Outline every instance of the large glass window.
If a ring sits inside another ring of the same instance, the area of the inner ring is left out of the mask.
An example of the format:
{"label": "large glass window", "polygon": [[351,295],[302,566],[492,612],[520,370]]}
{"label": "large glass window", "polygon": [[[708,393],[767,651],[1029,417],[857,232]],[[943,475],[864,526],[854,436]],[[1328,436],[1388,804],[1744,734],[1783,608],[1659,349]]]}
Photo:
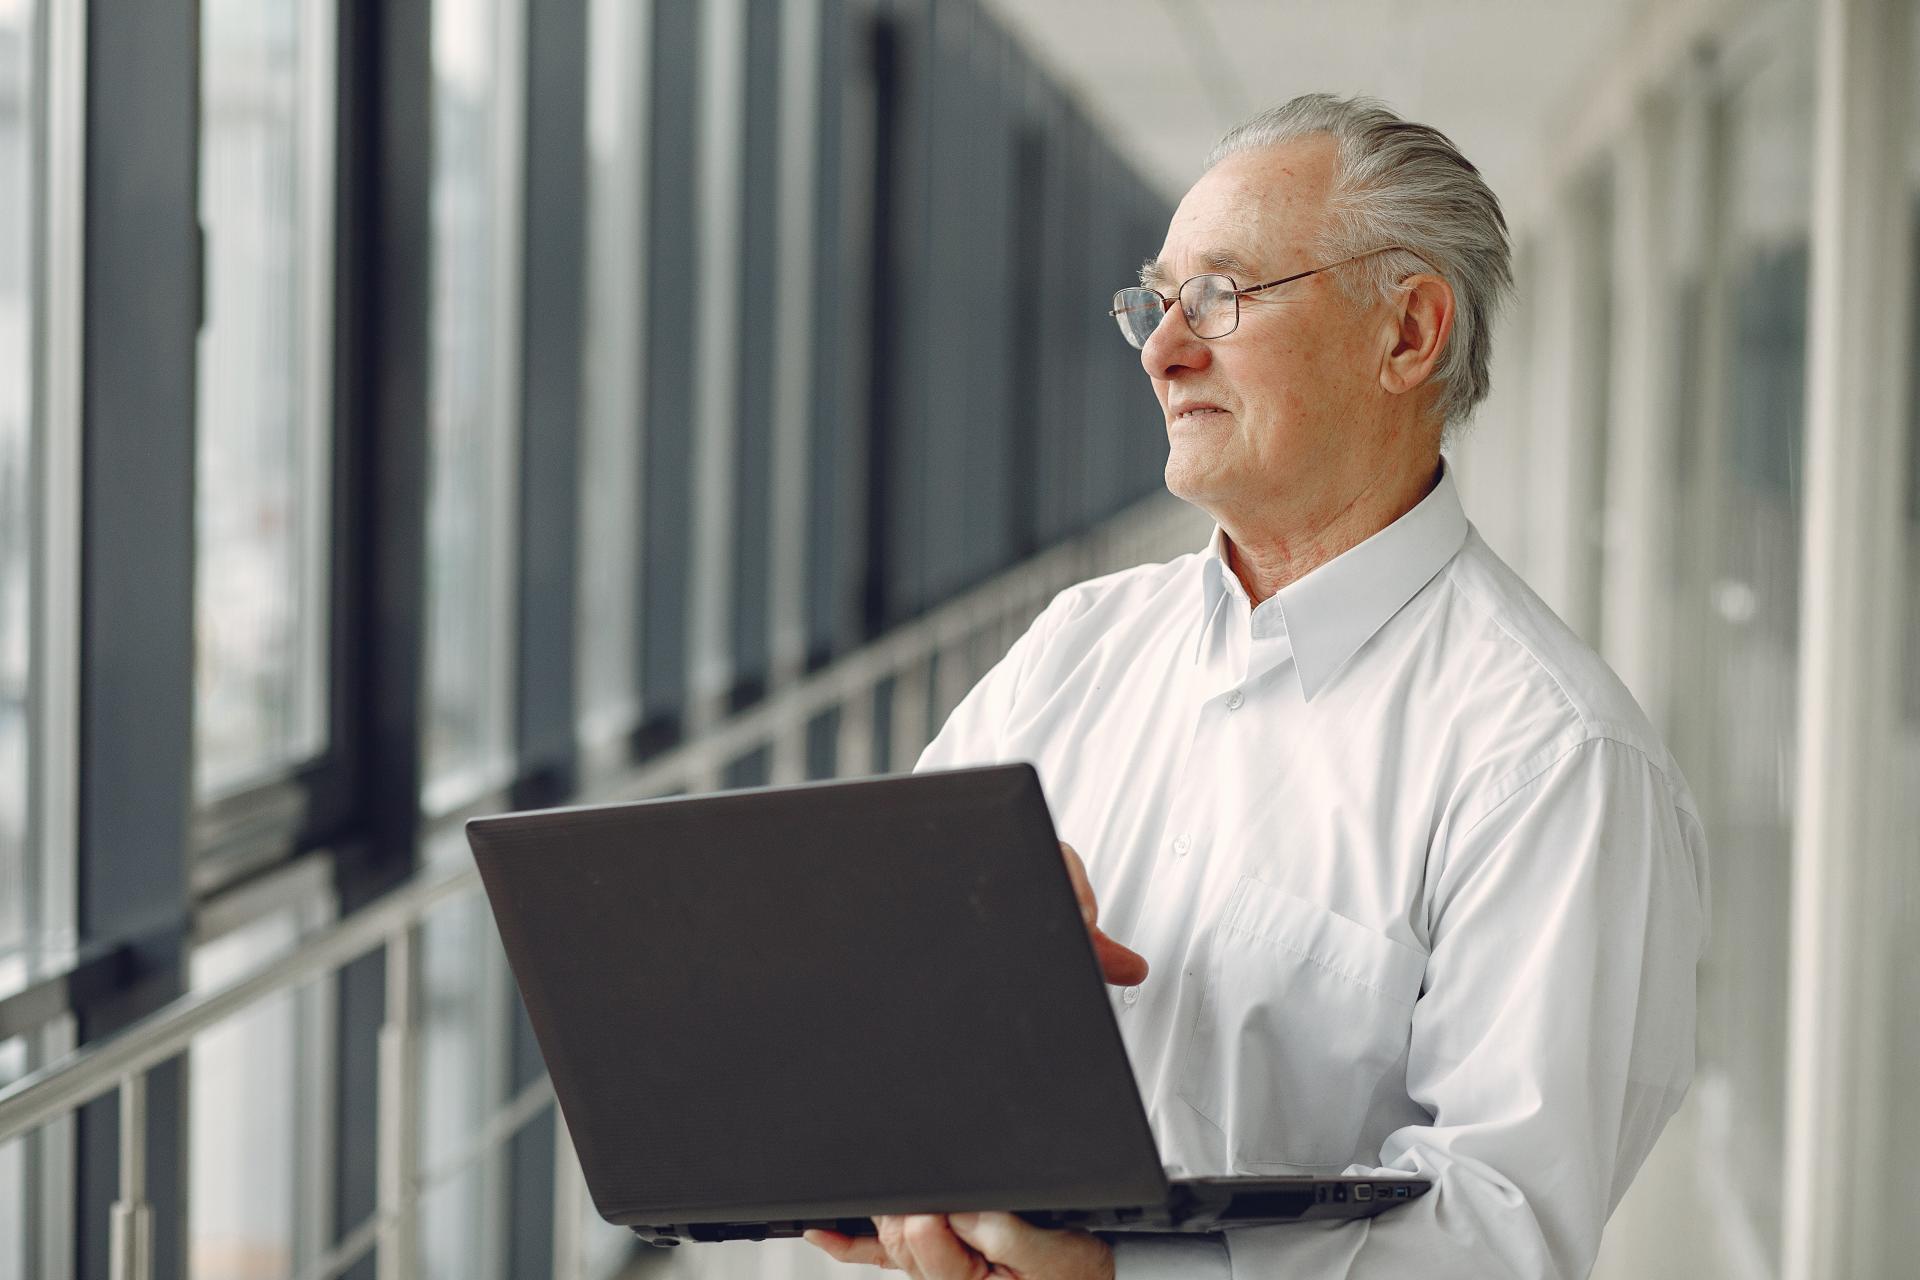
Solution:
{"label": "large glass window", "polygon": [[[190,1137],[188,1215],[190,1274],[198,1280],[277,1280],[298,1274],[320,1254],[330,1219],[325,1153],[330,1149],[329,984],[319,981],[276,995],[215,1026],[196,1039],[190,1051]],[[275,913],[197,948],[191,963],[194,988],[212,991],[234,982],[295,945],[305,928],[321,923],[328,913],[319,906]]]}
{"label": "large glass window", "polygon": [[326,745],[327,614],[331,286],[331,0],[207,0],[201,9],[199,202],[207,239],[207,315],[198,350],[197,492],[196,782],[202,799],[239,789],[314,756]]}
{"label": "large glass window", "polygon": [[638,604],[643,360],[641,302],[645,293],[642,215],[645,165],[645,87],[647,6],[624,0],[591,0],[588,81],[588,235],[581,456],[578,722],[582,738],[591,745],[623,738],[638,724]]}
{"label": "large glass window", "polygon": [[1691,417],[1697,425],[1680,489],[1683,667],[1672,744],[1701,804],[1715,858],[1712,947],[1702,973],[1701,1101],[1703,1130],[1714,1165],[1724,1171],[1753,1247],[1777,1255],[1784,1129],[1790,898],[1795,782],[1803,431],[1811,198],[1812,44],[1804,10],[1793,10],[1728,87],[1719,110],[1720,225],[1705,327],[1712,345]]}
{"label": "large glass window", "polygon": [[37,106],[34,6],[29,0],[0,0],[0,192],[8,193],[0,202],[0,961],[30,940],[34,886],[29,874],[31,673],[34,555],[33,525],[35,316],[34,241],[38,194],[34,164]]}
{"label": "large glass window", "polygon": [[[420,1148],[423,1179],[418,1221],[421,1274],[441,1280],[482,1280],[500,1276],[507,1237],[501,1206],[505,1198],[504,1148],[497,1144],[476,1150],[473,1144],[506,1100],[511,978],[485,898],[473,893],[450,901],[427,916],[420,930]],[[455,830],[444,839],[454,857],[465,850],[464,838]]]}
{"label": "large glass window", "polygon": [[[0,1144],[0,1280],[24,1280],[31,1274],[28,1231],[30,1186],[27,1141],[20,1139]],[[12,1083],[27,1072],[27,1044],[19,1037],[0,1041],[0,1089]]]}
{"label": "large glass window", "polygon": [[519,61],[524,29],[520,0],[447,0],[434,6],[432,35],[433,95],[432,256],[427,702],[425,807],[440,812],[504,782],[510,774],[516,443],[519,367],[514,268],[519,227]]}

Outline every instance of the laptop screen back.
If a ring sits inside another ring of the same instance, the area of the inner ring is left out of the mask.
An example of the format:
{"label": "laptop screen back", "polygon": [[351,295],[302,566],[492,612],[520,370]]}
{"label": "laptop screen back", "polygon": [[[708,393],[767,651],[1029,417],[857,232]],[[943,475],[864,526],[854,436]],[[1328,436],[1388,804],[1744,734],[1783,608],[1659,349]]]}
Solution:
{"label": "laptop screen back", "polygon": [[1032,767],[1008,766],[478,819],[467,829],[496,919],[591,1190],[602,1215],[618,1223],[713,1222],[923,1210],[1097,1208],[1157,1203],[1166,1192],[1156,1153]]}

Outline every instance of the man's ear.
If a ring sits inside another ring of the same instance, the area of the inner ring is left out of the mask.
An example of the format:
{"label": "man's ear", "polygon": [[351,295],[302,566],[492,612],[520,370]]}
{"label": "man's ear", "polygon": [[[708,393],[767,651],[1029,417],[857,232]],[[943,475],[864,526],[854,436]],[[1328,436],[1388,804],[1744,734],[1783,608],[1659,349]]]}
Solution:
{"label": "man's ear", "polygon": [[1426,383],[1439,362],[1454,325],[1456,300],[1449,284],[1438,275],[1423,272],[1405,280],[1392,317],[1394,327],[1380,369],[1380,385],[1391,394],[1404,394]]}

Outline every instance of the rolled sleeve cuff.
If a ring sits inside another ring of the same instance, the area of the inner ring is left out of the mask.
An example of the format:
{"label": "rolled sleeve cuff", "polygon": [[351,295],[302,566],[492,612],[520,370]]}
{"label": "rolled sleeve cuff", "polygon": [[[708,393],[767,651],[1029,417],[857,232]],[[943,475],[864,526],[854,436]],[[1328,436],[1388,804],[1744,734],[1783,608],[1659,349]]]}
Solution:
{"label": "rolled sleeve cuff", "polygon": [[1116,1280],[1231,1280],[1232,1269],[1225,1241],[1217,1234],[1193,1235],[1135,1235],[1118,1233],[1107,1237],[1113,1251]]}

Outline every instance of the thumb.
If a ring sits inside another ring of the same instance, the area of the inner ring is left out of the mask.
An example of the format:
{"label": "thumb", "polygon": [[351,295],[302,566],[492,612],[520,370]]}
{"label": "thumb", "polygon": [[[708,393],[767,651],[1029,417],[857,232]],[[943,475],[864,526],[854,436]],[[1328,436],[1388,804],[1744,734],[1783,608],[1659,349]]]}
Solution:
{"label": "thumb", "polygon": [[1106,982],[1113,985],[1131,986],[1144,982],[1148,974],[1148,962],[1143,956],[1110,937],[1097,927],[1089,925],[1089,933],[1100,969]]}

